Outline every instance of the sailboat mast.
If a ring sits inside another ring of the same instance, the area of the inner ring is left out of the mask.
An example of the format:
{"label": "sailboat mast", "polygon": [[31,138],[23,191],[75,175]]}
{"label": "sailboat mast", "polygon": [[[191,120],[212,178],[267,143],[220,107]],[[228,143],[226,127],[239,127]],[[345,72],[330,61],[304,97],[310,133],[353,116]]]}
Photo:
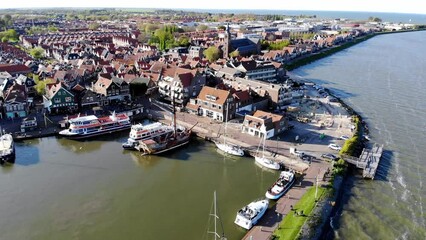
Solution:
{"label": "sailboat mast", "polygon": [[211,214],[209,215],[214,217],[214,232],[207,231],[209,232],[207,233],[210,233],[214,235],[214,239],[217,240],[215,239],[219,239],[221,238],[219,234],[217,232],[217,219],[219,218],[217,214],[217,208],[216,201],[217,203],[216,196],[216,191],[214,191],[214,214],[210,213]]}
{"label": "sailboat mast", "polygon": [[214,216],[215,214],[214,219],[214,225],[215,239],[216,239],[218,235],[217,232],[217,213],[216,198],[216,191],[214,191]]}
{"label": "sailboat mast", "polygon": [[224,145],[226,145],[226,138],[227,130],[228,114],[229,104],[228,100],[226,100],[227,102],[226,106],[225,125],[225,132],[224,130],[225,134],[223,135],[225,135],[224,138]]}
{"label": "sailboat mast", "polygon": [[173,103],[173,121],[174,133],[175,138],[177,134],[176,129],[176,113],[175,100],[175,96],[173,92],[172,105]]}

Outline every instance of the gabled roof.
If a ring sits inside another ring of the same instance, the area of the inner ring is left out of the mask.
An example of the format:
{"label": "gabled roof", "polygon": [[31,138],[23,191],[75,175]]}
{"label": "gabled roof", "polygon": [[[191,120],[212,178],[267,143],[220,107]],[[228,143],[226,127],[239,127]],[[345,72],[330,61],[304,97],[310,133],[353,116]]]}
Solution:
{"label": "gabled roof", "polygon": [[13,102],[25,103],[27,99],[27,96],[25,91],[25,87],[24,85],[14,84],[7,90],[5,98],[5,103],[15,103]]}
{"label": "gabled roof", "polygon": [[230,95],[230,92],[226,90],[223,90],[210,87],[206,86],[204,86],[201,90],[199,94],[198,99],[200,99],[204,101],[208,101],[218,103],[216,104],[224,105],[226,101],[226,99],[228,99]]}

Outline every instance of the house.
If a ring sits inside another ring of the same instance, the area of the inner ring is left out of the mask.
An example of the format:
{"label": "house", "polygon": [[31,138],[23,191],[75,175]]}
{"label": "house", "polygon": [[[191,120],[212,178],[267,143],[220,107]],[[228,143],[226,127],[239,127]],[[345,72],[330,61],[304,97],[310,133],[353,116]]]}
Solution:
{"label": "house", "polygon": [[[204,86],[200,92],[196,100],[192,100],[189,107],[193,109],[195,107],[198,114],[218,121],[223,121],[233,119],[235,116],[235,111],[236,111],[234,99],[230,91]],[[228,116],[225,114],[228,113]]]}
{"label": "house", "polygon": [[94,107],[100,106],[103,100],[99,94],[97,94],[91,90],[90,89],[86,89],[88,90],[83,91],[80,96],[80,100],[81,108],[84,109],[90,109]]}
{"label": "house", "polygon": [[14,84],[6,91],[4,101],[3,107],[4,111],[6,117],[10,119],[14,118],[25,117],[27,116],[28,110],[27,96],[24,85]]}
{"label": "house", "polygon": [[107,74],[99,74],[99,78],[93,86],[92,91],[103,96],[107,98],[101,105],[105,105],[115,101],[131,100],[129,84],[121,78],[113,77]]}
{"label": "house", "polygon": [[13,77],[17,77],[21,74],[26,74],[31,73],[31,69],[25,65],[21,64],[0,64],[0,72],[8,72]]}
{"label": "house", "polygon": [[170,68],[162,72],[164,73],[162,79],[158,83],[159,90],[160,96],[170,101],[174,98],[175,102],[184,105],[189,101],[189,99],[197,96],[206,82],[206,76],[202,73],[197,70],[193,70],[181,68]]}
{"label": "house", "polygon": [[278,72],[284,70],[281,68],[276,68],[276,66],[270,62],[257,62],[254,60],[246,60],[238,62],[238,61],[233,62],[229,62],[229,66],[234,68],[238,70],[244,74],[245,78],[250,79],[265,81],[272,82],[278,81],[283,74]]}
{"label": "house", "polygon": [[30,78],[26,77],[26,76],[21,74],[21,75],[17,76],[19,77],[14,81],[18,84],[23,85],[25,86],[25,90],[28,96],[32,96],[35,95],[36,91],[35,88],[36,84],[34,80]]}
{"label": "house", "polygon": [[248,90],[243,90],[245,91],[238,91],[232,94],[233,97],[235,101],[236,108],[236,112],[251,112],[252,110],[252,106],[253,100]]}
{"label": "house", "polygon": [[78,109],[78,104],[76,103],[74,94],[67,90],[62,82],[58,82],[56,83],[46,84],[46,92],[43,97],[44,103],[45,108],[47,108],[49,112],[53,112],[57,113],[64,112],[72,112]]}
{"label": "house", "polygon": [[259,110],[257,110],[252,116],[246,115],[243,122],[242,132],[250,135],[255,136],[260,138],[265,136],[267,140],[268,139],[283,132],[286,128],[288,124],[286,119],[284,116]]}
{"label": "house", "polygon": [[276,84],[259,81],[242,78],[227,79],[223,78],[222,80],[224,84],[237,90],[247,90],[253,95],[255,95],[269,99],[269,104],[272,109],[281,110],[285,109],[287,105],[291,104],[292,100],[292,94],[288,87],[284,85],[280,84]]}
{"label": "house", "polygon": [[204,48],[200,46],[191,46],[189,49],[189,57],[193,59],[194,58],[198,58],[202,59],[203,58],[203,54]]}

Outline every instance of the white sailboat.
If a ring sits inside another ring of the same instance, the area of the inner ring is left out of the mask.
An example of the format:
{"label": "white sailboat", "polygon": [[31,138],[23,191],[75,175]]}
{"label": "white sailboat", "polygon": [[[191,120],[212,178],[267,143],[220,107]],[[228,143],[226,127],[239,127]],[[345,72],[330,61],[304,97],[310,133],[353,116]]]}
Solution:
{"label": "white sailboat", "polygon": [[244,151],[238,146],[233,145],[229,144],[226,143],[226,139],[228,115],[228,111],[229,107],[227,103],[226,115],[225,118],[225,122],[224,139],[223,143],[215,142],[215,146],[216,145],[218,149],[227,154],[233,155],[236,156],[244,156]]}
{"label": "white sailboat", "polygon": [[262,139],[262,154],[260,157],[258,153],[255,157],[255,162],[264,167],[275,170],[279,170],[281,167],[279,163],[265,157],[265,141],[266,137],[265,135]]}
{"label": "white sailboat", "polygon": [[220,220],[218,215],[217,212],[217,204],[216,195],[216,191],[214,191],[214,213],[209,215],[214,217],[214,232],[208,231],[209,234],[213,234],[214,235],[214,239],[225,240],[227,239],[224,234],[223,229],[223,227],[221,223],[222,229],[222,235],[219,235],[217,232],[217,219],[219,219]]}

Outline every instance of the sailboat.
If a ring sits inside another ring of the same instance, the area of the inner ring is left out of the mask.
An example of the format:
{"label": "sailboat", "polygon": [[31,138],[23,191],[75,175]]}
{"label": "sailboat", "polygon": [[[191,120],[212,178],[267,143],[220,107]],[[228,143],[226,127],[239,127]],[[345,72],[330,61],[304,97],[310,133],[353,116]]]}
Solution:
{"label": "sailboat", "polygon": [[262,156],[258,156],[260,155],[258,153],[255,157],[255,162],[264,167],[275,170],[279,170],[281,167],[279,163],[265,157],[265,146],[266,134],[262,139]]}
{"label": "sailboat", "polygon": [[192,127],[193,129],[197,123],[189,129],[182,126],[178,127],[176,125],[176,112],[174,98],[173,99],[173,131],[167,134],[151,139],[139,140],[139,144],[135,144],[135,149],[142,152],[142,155],[154,154],[154,155],[163,153],[185,145],[189,143]]}
{"label": "sailboat", "polygon": [[225,122],[224,139],[223,143],[215,142],[215,146],[216,145],[218,149],[227,154],[237,156],[244,156],[244,151],[238,146],[233,145],[229,144],[226,143],[226,134],[227,130],[228,114],[229,105],[227,102],[227,107],[226,111]]}
{"label": "sailboat", "polygon": [[214,217],[214,232],[209,231],[206,233],[212,234],[214,235],[214,239],[216,240],[217,239],[222,240],[226,240],[226,238],[224,234],[222,222],[220,222],[222,227],[222,236],[220,236],[217,232],[217,219],[221,220],[220,219],[217,213],[217,204],[216,195],[216,191],[214,191],[214,213],[209,215]]}

